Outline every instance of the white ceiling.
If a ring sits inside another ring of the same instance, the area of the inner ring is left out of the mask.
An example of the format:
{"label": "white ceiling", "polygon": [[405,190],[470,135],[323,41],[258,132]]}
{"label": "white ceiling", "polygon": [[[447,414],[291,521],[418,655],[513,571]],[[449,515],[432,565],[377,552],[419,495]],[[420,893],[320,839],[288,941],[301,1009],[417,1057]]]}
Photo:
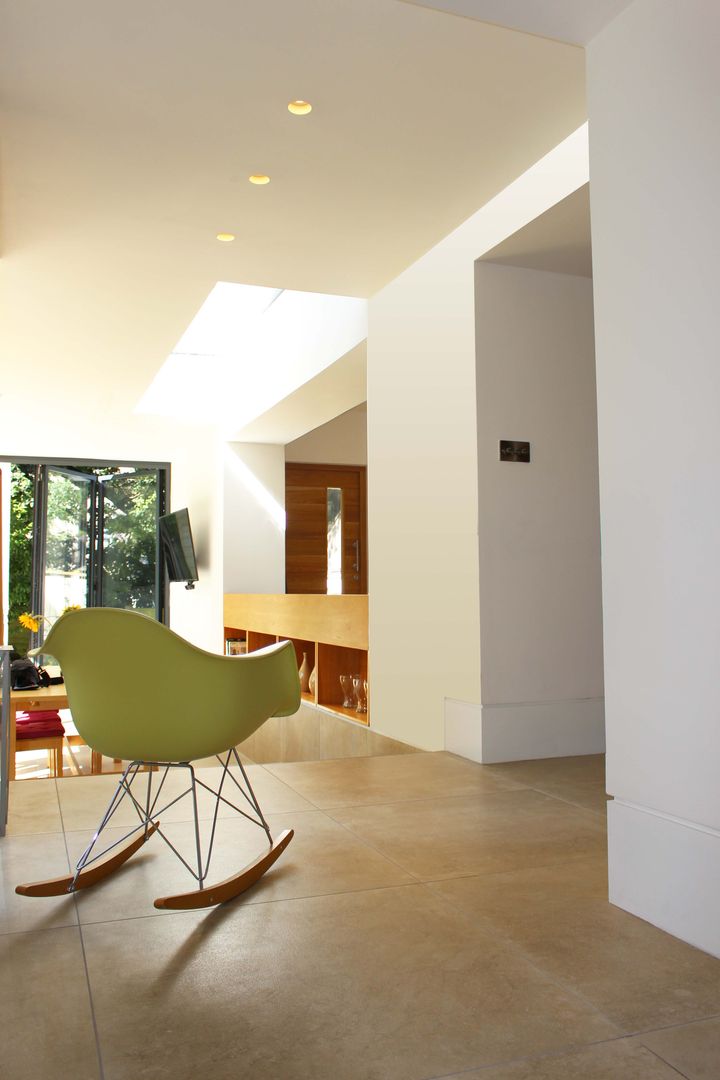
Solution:
{"label": "white ceiling", "polygon": [[485,21],[525,32],[580,45],[587,45],[598,32],[630,4],[633,0],[404,0],[409,3],[414,3],[448,13]]}
{"label": "white ceiling", "polygon": [[[4,392],[0,410],[21,406],[28,372],[52,380],[52,408],[69,423],[99,409],[110,424],[128,415],[218,280],[355,296],[371,295],[584,121],[584,52],[575,47],[452,16],[398,0],[281,0],[253,4],[231,0],[123,0],[25,0],[6,9],[0,91],[4,101],[0,271]],[[285,104],[294,97],[308,98],[316,106],[308,118],[291,118]],[[261,189],[247,184],[249,172],[269,172],[273,182]],[[233,245],[215,241],[219,230],[237,234]]]}

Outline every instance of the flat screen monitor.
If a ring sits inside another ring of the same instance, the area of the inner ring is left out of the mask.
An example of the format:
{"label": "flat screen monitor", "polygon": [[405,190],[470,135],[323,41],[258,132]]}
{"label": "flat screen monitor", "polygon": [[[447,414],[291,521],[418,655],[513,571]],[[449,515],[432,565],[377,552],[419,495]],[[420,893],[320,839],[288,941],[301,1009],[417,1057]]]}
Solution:
{"label": "flat screen monitor", "polygon": [[193,582],[198,580],[197,566],[189,517],[188,508],[159,517],[159,534],[169,578],[170,581],[186,581],[186,588],[193,588]]}

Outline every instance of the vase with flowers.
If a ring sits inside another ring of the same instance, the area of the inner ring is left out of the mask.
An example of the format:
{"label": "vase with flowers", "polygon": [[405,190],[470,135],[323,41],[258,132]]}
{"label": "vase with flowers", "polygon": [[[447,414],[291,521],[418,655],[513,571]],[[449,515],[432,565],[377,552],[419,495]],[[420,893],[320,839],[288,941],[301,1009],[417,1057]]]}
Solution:
{"label": "vase with flowers", "polygon": [[48,616],[38,613],[23,612],[18,617],[18,624],[32,635],[38,634],[41,625],[46,624],[50,626],[65,614],[69,612],[81,609],[81,605],[73,604],[66,606],[58,616]]}

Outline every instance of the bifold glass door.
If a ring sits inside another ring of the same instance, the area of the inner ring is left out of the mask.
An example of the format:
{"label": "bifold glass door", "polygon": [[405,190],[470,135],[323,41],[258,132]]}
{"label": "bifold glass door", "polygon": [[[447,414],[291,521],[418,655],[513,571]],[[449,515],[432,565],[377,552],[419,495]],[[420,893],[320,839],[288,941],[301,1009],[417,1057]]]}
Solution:
{"label": "bifold glass door", "polygon": [[158,618],[159,586],[157,536],[158,509],[161,495],[157,470],[148,470],[129,473],[119,473],[99,481],[99,512],[98,577],[99,605],[106,607],[130,608]]}
{"label": "bifold glass door", "polygon": [[91,602],[93,574],[94,530],[94,515],[97,481],[95,477],[48,465],[39,476],[39,489],[36,503],[35,590],[34,610],[53,620],[68,606],[87,607]]}
{"label": "bifold glass door", "polygon": [[[138,467],[88,467],[68,468],[42,464],[35,471],[32,610],[52,621],[70,606],[99,606],[135,609],[159,619],[164,615],[163,579],[158,541],[158,518],[165,510],[165,477],[163,469]],[[42,642],[48,627],[47,621],[40,629],[39,638]]]}

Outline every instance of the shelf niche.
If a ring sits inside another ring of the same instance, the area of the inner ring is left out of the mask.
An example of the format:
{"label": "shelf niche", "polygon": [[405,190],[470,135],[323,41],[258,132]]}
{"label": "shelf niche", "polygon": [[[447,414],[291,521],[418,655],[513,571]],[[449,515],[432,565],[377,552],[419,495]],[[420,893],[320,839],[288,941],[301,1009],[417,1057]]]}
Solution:
{"label": "shelf niche", "polygon": [[255,651],[277,641],[290,640],[295,648],[298,669],[306,652],[310,670],[316,669],[315,694],[302,693],[303,702],[363,724],[369,725],[369,702],[367,713],[357,713],[356,708],[343,708],[344,695],[339,681],[341,675],[357,676],[368,681],[367,618],[367,595],[332,596],[291,594],[287,595],[258,595],[226,594],[225,599],[225,638],[245,638],[248,652]]}

